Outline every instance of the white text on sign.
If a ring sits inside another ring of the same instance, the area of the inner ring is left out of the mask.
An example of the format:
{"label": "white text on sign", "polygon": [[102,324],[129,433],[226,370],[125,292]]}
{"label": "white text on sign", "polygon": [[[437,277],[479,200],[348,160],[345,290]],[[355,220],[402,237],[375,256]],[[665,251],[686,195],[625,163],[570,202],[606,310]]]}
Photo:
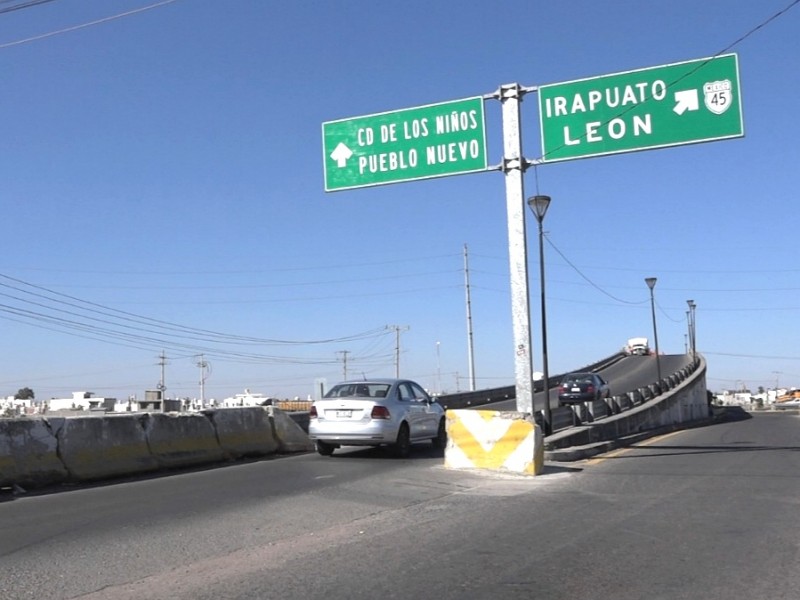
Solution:
{"label": "white text on sign", "polygon": [[[405,140],[412,140],[459,132],[479,129],[478,113],[474,110],[469,111],[454,111],[447,115],[439,115],[435,117],[432,130],[428,117],[397,123],[381,124],[377,132],[377,139],[382,145]],[[416,168],[420,159],[418,149],[412,149],[376,153],[359,156],[358,163],[359,174],[386,172]],[[465,141],[434,144],[423,147],[425,164],[430,165],[449,163],[478,158],[481,154],[481,146],[477,139]],[[376,130],[372,127],[358,128],[357,141],[359,146],[366,147],[376,145]]]}

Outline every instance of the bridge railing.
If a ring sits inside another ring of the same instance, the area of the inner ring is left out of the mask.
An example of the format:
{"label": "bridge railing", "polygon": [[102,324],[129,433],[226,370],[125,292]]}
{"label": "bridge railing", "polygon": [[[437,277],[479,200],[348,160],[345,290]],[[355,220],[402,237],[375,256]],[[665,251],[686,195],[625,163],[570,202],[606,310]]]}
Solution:
{"label": "bridge railing", "polygon": [[[675,388],[695,371],[700,363],[699,358],[695,358],[692,362],[660,380],[620,395],[613,396],[607,400],[598,400],[570,406],[563,406],[551,409],[551,422],[548,433],[551,433],[612,416],[634,408],[663,393]],[[474,408],[516,398],[515,386],[505,386],[496,388],[438,396],[437,401],[445,407],[453,409]],[[586,366],[578,371],[597,371],[612,365],[627,356],[623,353],[618,353],[599,361]],[[565,374],[560,374],[549,378],[548,389],[559,386]],[[542,411],[536,411],[535,421],[540,425],[545,425]],[[534,381],[534,392],[543,391],[543,380]]]}
{"label": "bridge railing", "polygon": [[552,422],[551,432],[559,431],[575,425],[585,424],[629,410],[675,388],[688,378],[698,368],[700,361],[696,357],[692,362],[660,380],[620,395],[613,396],[607,400],[597,400],[578,405],[561,407],[551,410]]}

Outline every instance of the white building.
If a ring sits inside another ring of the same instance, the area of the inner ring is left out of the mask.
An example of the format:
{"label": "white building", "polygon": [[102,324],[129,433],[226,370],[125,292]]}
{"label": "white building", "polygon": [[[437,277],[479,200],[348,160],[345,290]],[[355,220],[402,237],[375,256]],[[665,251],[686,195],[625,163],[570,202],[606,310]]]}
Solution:
{"label": "white building", "polygon": [[25,414],[32,414],[37,411],[32,399],[17,399],[12,395],[0,400],[0,416],[17,416]]}
{"label": "white building", "polygon": [[234,396],[223,399],[218,406],[225,407],[261,406],[274,399],[272,397],[259,393],[252,393],[249,389],[245,389],[244,393],[236,394]]}
{"label": "white building", "polygon": [[102,398],[94,397],[94,392],[82,391],[78,391],[72,393],[72,398],[52,398],[46,402],[47,411],[72,410],[113,410],[116,403],[116,398]]}

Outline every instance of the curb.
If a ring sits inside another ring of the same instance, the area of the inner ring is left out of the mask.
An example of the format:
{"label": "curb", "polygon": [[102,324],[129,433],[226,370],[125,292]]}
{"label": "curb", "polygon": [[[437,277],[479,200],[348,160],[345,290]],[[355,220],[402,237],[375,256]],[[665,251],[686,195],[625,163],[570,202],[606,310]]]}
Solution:
{"label": "curb", "polygon": [[628,447],[647,439],[676,431],[685,430],[731,421],[740,420],[744,418],[735,411],[715,411],[713,415],[706,418],[691,422],[677,424],[641,432],[614,440],[605,441],[579,446],[547,450],[547,442],[545,438],[545,462],[573,462],[587,459],[623,447]]}

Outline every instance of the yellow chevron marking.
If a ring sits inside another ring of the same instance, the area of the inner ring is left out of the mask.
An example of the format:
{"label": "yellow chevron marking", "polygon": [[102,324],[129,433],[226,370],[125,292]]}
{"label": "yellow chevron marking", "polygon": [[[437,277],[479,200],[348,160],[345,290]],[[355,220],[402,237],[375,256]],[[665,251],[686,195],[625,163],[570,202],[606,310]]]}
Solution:
{"label": "yellow chevron marking", "polygon": [[[499,469],[512,453],[531,435],[532,425],[525,421],[514,420],[510,422],[509,428],[503,436],[486,451],[483,446],[461,420],[455,417],[452,421],[448,434],[453,443],[470,459],[476,468]],[[486,413],[492,417],[491,411],[480,411]]]}

